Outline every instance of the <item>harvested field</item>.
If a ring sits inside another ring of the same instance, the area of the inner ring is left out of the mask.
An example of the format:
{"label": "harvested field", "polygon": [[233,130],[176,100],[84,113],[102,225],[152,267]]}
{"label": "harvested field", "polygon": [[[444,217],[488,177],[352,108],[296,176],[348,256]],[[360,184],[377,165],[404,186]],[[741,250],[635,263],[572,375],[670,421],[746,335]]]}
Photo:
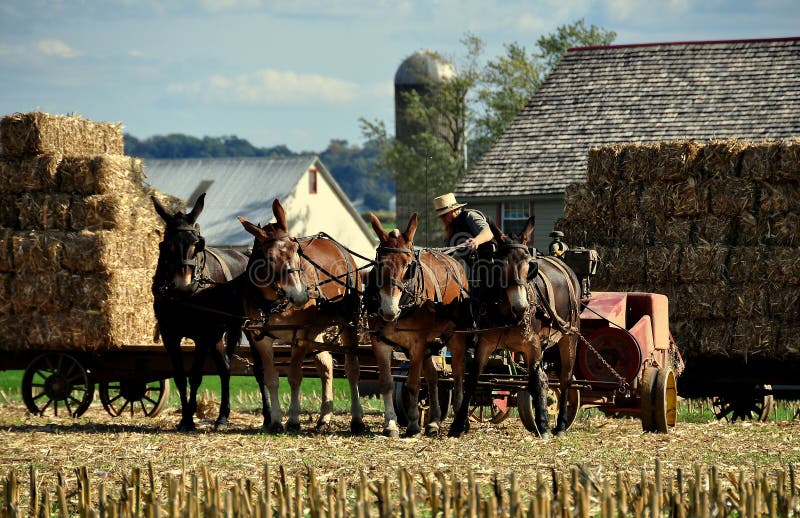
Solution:
{"label": "harvested field", "polygon": [[[739,477],[751,479],[763,476],[772,484],[781,473],[786,484],[790,468],[800,461],[799,420],[770,423],[680,423],[670,435],[643,434],[638,420],[581,415],[565,438],[543,441],[533,437],[514,416],[499,425],[473,424],[473,429],[464,439],[438,438],[387,439],[379,435],[353,438],[348,431],[348,415],[336,414],[334,433],[270,436],[259,433],[261,418],[257,413],[233,412],[230,431],[213,432],[210,418],[202,421],[198,433],[180,434],[172,431],[179,417],[173,410],[153,419],[109,418],[96,403],[80,420],[30,417],[21,404],[0,405],[0,440],[4,446],[0,459],[0,474],[14,470],[19,479],[20,501],[27,502],[29,468],[33,466],[40,484],[53,489],[61,472],[65,480],[69,505],[76,506],[79,499],[78,480],[83,466],[94,488],[92,499],[97,500],[97,487],[117,500],[124,478],[138,468],[146,482],[148,462],[153,464],[155,489],[163,504],[172,490],[170,481],[184,473],[186,485],[191,474],[216,476],[223,492],[248,479],[255,491],[260,488],[265,465],[271,466],[272,481],[280,481],[279,466],[292,487],[297,477],[305,479],[311,469],[321,486],[344,483],[351,487],[359,485],[362,474],[370,482],[390,484],[397,499],[399,473],[405,469],[413,478],[412,486],[424,493],[423,477],[439,472],[448,480],[468,481],[471,476],[486,497],[494,486],[505,491],[513,478],[523,503],[537,492],[537,478],[548,491],[554,473],[568,482],[574,476],[589,486],[594,499],[605,485],[627,481],[632,497],[640,480],[653,480],[658,458],[660,482],[674,489],[679,471],[686,491],[697,468],[699,473],[715,472],[723,494]],[[379,430],[383,416],[370,412],[366,418],[373,431]],[[313,416],[309,414],[304,430],[313,427]]]}

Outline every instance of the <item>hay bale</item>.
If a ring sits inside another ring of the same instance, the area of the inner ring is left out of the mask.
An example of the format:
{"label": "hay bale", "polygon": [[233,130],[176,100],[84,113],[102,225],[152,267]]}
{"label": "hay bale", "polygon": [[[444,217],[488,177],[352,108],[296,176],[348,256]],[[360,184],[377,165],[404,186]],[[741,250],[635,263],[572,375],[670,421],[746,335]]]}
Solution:
{"label": "hay bale", "polygon": [[731,317],[748,317],[764,319],[767,315],[767,294],[768,290],[763,283],[754,282],[749,284],[737,286],[730,291],[729,312]]}
{"label": "hay bale", "polygon": [[681,251],[681,247],[677,246],[655,246],[645,249],[644,254],[646,261],[646,279],[649,284],[664,285],[670,284],[676,282],[678,278],[678,268],[680,263]]}
{"label": "hay bale", "polygon": [[642,254],[632,252],[628,249],[617,247],[603,247],[598,249],[599,261],[597,275],[593,283],[598,286],[602,286],[606,289],[618,289],[617,287],[627,284],[645,283],[646,277],[645,261]]}
{"label": "hay bale", "polygon": [[783,147],[780,153],[780,157],[777,174],[781,178],[785,180],[796,182],[800,181],[800,138],[783,141]]}
{"label": "hay bale", "polygon": [[767,305],[766,310],[766,314],[774,320],[781,322],[797,323],[800,319],[800,291],[796,286],[774,285],[768,285],[766,292]]}
{"label": "hay bale", "polygon": [[746,360],[750,358],[757,358],[770,359],[774,356],[777,349],[777,327],[772,320],[765,318],[757,318],[741,317],[736,320],[731,328],[730,357],[739,358]]}
{"label": "hay bale", "polygon": [[746,146],[742,153],[741,177],[745,179],[758,180],[769,180],[778,178],[778,173],[780,161],[780,154],[782,146],[782,142],[778,141],[766,141],[761,143],[752,143]]}
{"label": "hay bale", "polygon": [[13,240],[14,230],[0,227],[0,272],[13,272],[15,271],[13,259]]}
{"label": "hay bale", "polygon": [[86,230],[115,230],[136,232],[136,229],[144,225],[150,228],[160,228],[161,223],[154,211],[151,201],[145,196],[123,193],[121,194],[102,194],[85,196],[73,195],[69,213],[70,228],[75,231]]}
{"label": "hay bale", "polygon": [[726,265],[727,277],[730,283],[734,285],[739,285],[754,282],[760,282],[766,277],[766,264],[765,259],[770,253],[770,249],[763,246],[735,246],[730,248],[728,258]]}
{"label": "hay bale", "polygon": [[50,192],[58,190],[58,167],[61,161],[61,155],[39,155],[41,156],[19,158],[0,156],[0,192],[11,193],[37,192],[42,191]]}
{"label": "hay bale", "polygon": [[652,240],[652,244],[656,246],[669,246],[677,244],[684,244],[690,242],[694,219],[682,217],[666,217],[658,215],[654,215],[648,228]]}
{"label": "hay bale", "polygon": [[655,158],[651,166],[650,171],[649,179],[657,179],[675,181],[687,181],[698,174],[695,166],[695,162],[702,146],[694,141],[671,141],[669,142],[660,142],[655,145]]}
{"label": "hay bale", "polygon": [[11,314],[12,310],[11,281],[12,282],[15,274],[9,273],[0,273],[0,315],[6,315]]}
{"label": "hay bale", "polygon": [[651,244],[652,238],[652,225],[642,217],[634,214],[633,216],[616,218],[610,221],[604,220],[605,225],[609,231],[610,241],[618,246],[625,247],[635,250],[639,250]]}
{"label": "hay bale", "polygon": [[758,210],[761,217],[793,212],[800,212],[800,185],[796,183],[783,183],[759,182],[760,190],[759,198],[760,202]]}
{"label": "hay bale", "polygon": [[764,247],[763,254],[760,259],[763,264],[763,268],[762,275],[758,278],[775,285],[797,286],[800,285],[800,248],[796,247]]}
{"label": "hay bale", "polygon": [[19,226],[21,230],[42,230],[46,229],[65,230],[70,229],[70,212],[71,196],[67,194],[53,193],[37,193],[22,193],[16,197],[16,205],[18,213]]}
{"label": "hay bale", "polygon": [[121,124],[101,123],[74,116],[53,115],[41,112],[18,113],[4,117],[0,122],[0,146],[4,155],[15,157],[57,154],[69,155],[124,154],[124,148]]}
{"label": "hay bale", "polygon": [[77,156],[65,157],[60,164],[58,171],[60,179],[60,190],[64,192],[86,194],[133,193],[143,193],[144,170],[141,159],[120,155],[98,155],[94,156]]}
{"label": "hay bale", "polygon": [[778,341],[779,347],[776,347],[775,355],[776,359],[795,359],[800,356],[800,324],[794,322],[789,323],[783,323],[778,330]]}
{"label": "hay bale", "polygon": [[674,303],[670,301],[671,307],[677,304],[685,306],[685,312],[690,319],[723,319],[728,317],[730,292],[730,287],[724,282],[717,282],[705,282],[694,284],[675,285],[675,294],[677,299]]}
{"label": "hay bale", "polygon": [[698,153],[694,162],[695,168],[701,177],[708,178],[728,178],[740,176],[739,165],[741,155],[748,145],[747,143],[736,139],[728,139],[726,140],[713,140],[705,144]]}
{"label": "hay bale", "polygon": [[716,216],[737,216],[755,210],[756,191],[755,186],[752,182],[738,178],[729,178],[725,179],[717,178],[713,178],[703,182],[709,196],[709,209],[710,213]]}
{"label": "hay bale", "polygon": [[14,272],[21,273],[57,272],[62,268],[61,261],[65,237],[65,233],[60,231],[45,231],[14,232],[11,237]]}
{"label": "hay bale", "polygon": [[[767,244],[782,246],[796,246],[800,245],[800,213],[789,213],[787,214],[781,214],[768,217],[761,221],[762,234]],[[765,226],[767,230],[763,230]]]}
{"label": "hay bale", "polygon": [[586,183],[575,183],[567,186],[565,190],[564,210],[566,218],[575,221],[585,221],[591,217],[593,211],[596,210],[596,204],[593,192]]}
{"label": "hay bale", "polygon": [[734,224],[730,217],[720,217],[709,215],[698,219],[694,223],[695,234],[695,239],[697,243],[705,245],[716,244],[730,244],[733,240]]}
{"label": "hay bale", "polygon": [[652,170],[657,159],[657,145],[648,143],[632,143],[620,147],[618,152],[619,157],[617,166],[618,174],[615,182],[634,183],[640,183],[651,180],[652,174]]}
{"label": "hay bale", "polygon": [[753,213],[747,212],[733,218],[733,224],[735,231],[735,244],[746,246],[757,246],[765,243],[769,233],[765,221],[759,221]]}
{"label": "hay bale", "polygon": [[615,218],[630,218],[640,214],[641,184],[625,183],[619,183],[611,191],[611,200],[609,203]]}
{"label": "hay bale", "polygon": [[706,186],[703,182],[699,182],[693,178],[677,182],[656,182],[646,185],[642,190],[640,203],[642,212],[654,217],[691,216],[702,216],[708,214],[708,191]]}
{"label": "hay bale", "polygon": [[71,307],[74,291],[74,287],[77,283],[74,275],[63,271],[44,273],[22,273],[15,275],[11,283],[12,306],[15,313],[19,315],[25,315],[29,313],[53,313],[67,310]]}
{"label": "hay bale", "polygon": [[726,272],[725,267],[727,256],[729,251],[728,247],[720,245],[702,245],[698,246],[689,246],[682,248],[679,267],[678,276],[681,282],[689,283],[702,282],[711,282],[724,281]]}
{"label": "hay bale", "polygon": [[730,341],[731,335],[730,326],[727,321],[711,320],[694,320],[690,322],[697,328],[697,341],[694,350],[687,351],[690,356],[703,357],[719,357],[726,358],[731,356],[730,352]]}
{"label": "hay bale", "polygon": [[617,145],[608,145],[604,146],[590,148],[588,155],[587,182],[591,187],[601,187],[611,185],[617,182],[618,170],[623,146]]}
{"label": "hay bale", "polygon": [[144,268],[154,273],[158,258],[158,244],[161,240],[160,232],[154,229],[142,229],[136,233],[122,233],[108,230],[71,232],[64,234],[62,247],[60,255],[60,266],[72,272],[92,272],[105,273],[123,269]]}
{"label": "hay bale", "polygon": [[0,228],[19,229],[19,210],[16,205],[17,196],[12,194],[0,194]]}

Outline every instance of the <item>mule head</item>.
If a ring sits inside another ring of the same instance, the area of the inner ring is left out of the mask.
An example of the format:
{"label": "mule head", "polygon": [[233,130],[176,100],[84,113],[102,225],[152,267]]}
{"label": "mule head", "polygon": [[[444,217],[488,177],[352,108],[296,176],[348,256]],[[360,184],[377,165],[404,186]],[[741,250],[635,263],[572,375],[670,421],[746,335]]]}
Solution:
{"label": "mule head", "polygon": [[187,215],[180,211],[172,214],[167,210],[155,196],[151,196],[155,210],[166,224],[163,240],[159,245],[158,275],[163,276],[161,280],[178,292],[191,292],[195,286],[195,278],[198,268],[198,255],[205,250],[205,241],[196,222],[204,207],[205,192],[197,200],[191,211]]}
{"label": "mule head", "polygon": [[491,224],[492,230],[498,245],[497,254],[501,266],[500,285],[505,291],[512,313],[517,316],[521,316],[528,310],[529,304],[527,290],[528,277],[531,272],[531,263],[533,259],[529,247],[532,242],[534,226],[534,218],[530,217],[521,233],[517,235],[505,235],[493,224]]}
{"label": "mule head", "polygon": [[400,302],[403,291],[404,281],[415,258],[413,251],[413,240],[418,224],[418,216],[415,212],[411,217],[404,233],[396,229],[386,233],[380,222],[374,214],[370,213],[371,224],[379,240],[379,245],[376,252],[376,270],[375,278],[377,282],[380,304],[378,308],[378,314],[386,321],[396,320],[401,314]]}
{"label": "mule head", "polygon": [[289,235],[284,210],[277,197],[272,206],[276,222],[261,226],[252,223],[240,216],[238,219],[246,231],[255,237],[253,252],[248,268],[248,272],[251,282],[259,287],[266,300],[286,297],[294,307],[304,307],[310,299],[307,287],[302,276],[302,266],[298,242]]}

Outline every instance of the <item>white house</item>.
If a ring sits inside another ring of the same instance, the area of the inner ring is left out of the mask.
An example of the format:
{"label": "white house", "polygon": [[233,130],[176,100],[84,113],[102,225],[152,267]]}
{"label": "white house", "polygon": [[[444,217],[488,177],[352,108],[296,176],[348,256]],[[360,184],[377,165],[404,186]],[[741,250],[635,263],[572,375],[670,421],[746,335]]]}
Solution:
{"label": "white house", "polygon": [[245,231],[236,217],[242,216],[253,222],[264,224],[274,219],[271,207],[274,199],[278,197],[285,209],[290,233],[295,237],[307,236],[325,232],[348,248],[367,257],[373,257],[377,241],[371,229],[366,224],[317,156],[305,155],[300,157],[280,158],[211,158],[189,159],[146,159],[144,163],[147,182],[160,191],[186,200],[189,209],[203,192],[207,193],[203,212],[198,221],[203,235],[209,245],[250,249],[254,238]]}

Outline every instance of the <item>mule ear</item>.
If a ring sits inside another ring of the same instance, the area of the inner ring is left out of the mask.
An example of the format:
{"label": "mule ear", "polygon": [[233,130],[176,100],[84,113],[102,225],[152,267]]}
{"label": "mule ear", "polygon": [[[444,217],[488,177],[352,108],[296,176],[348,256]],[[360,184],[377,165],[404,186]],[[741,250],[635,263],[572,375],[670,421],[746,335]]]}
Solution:
{"label": "mule ear", "polygon": [[521,243],[524,244],[532,243],[534,239],[535,216],[530,216],[527,221],[520,235]]}
{"label": "mule ear", "polygon": [[413,239],[418,226],[418,216],[417,212],[414,212],[411,217],[406,230],[403,232],[403,236],[409,243],[413,242]]}
{"label": "mule ear", "polygon": [[172,220],[172,216],[155,196],[151,195],[151,199],[153,203],[155,209],[158,215],[167,223],[168,223]]}
{"label": "mule ear", "polygon": [[277,225],[280,228],[287,232],[288,228],[286,221],[285,212],[278,198],[275,198],[272,205],[273,213],[276,219]]}
{"label": "mule ear", "polygon": [[258,239],[262,240],[266,239],[266,234],[262,228],[250,222],[244,217],[238,216],[237,218],[240,222],[246,231]]}
{"label": "mule ear", "polygon": [[388,234],[383,227],[379,220],[374,214],[370,212],[369,217],[370,215],[371,224],[374,231],[380,242],[383,243],[388,240]]}
{"label": "mule ear", "polygon": [[196,222],[203,210],[204,206],[204,200],[206,193],[202,193],[198,198],[194,205],[193,209],[191,211],[187,216],[189,223],[192,224]]}
{"label": "mule ear", "polygon": [[491,231],[493,235],[494,240],[499,244],[503,244],[505,240],[505,235],[499,227],[492,221],[487,219],[488,224]]}

